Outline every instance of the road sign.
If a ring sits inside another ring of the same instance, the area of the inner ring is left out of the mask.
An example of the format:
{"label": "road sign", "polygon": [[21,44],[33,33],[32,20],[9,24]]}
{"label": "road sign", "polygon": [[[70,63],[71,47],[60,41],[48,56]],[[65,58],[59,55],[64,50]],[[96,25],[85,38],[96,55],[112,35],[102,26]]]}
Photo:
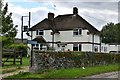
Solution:
{"label": "road sign", "polygon": [[28,40],[27,43],[30,44],[37,44],[37,41]]}

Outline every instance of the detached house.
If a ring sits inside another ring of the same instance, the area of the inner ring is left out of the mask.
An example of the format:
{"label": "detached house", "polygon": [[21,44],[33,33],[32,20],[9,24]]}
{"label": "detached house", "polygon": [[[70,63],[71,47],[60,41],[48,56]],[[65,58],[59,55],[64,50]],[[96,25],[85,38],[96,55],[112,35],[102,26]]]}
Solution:
{"label": "detached house", "polygon": [[[66,50],[75,51],[83,51],[100,52],[101,47],[100,38],[100,33],[97,29],[84,19],[78,14],[78,10],[75,6],[73,9],[73,13],[71,14],[59,15],[55,17],[54,18],[54,13],[48,13],[48,18],[46,18],[40,22],[35,25],[31,28],[30,29],[32,35],[32,39],[31,37],[27,38],[30,40],[37,41],[37,44],[34,44],[33,47],[37,47],[40,51],[41,50],[45,48],[47,49],[50,48],[54,48],[56,52],[57,51],[68,51]],[[31,44],[29,44],[27,45],[31,46]]]}

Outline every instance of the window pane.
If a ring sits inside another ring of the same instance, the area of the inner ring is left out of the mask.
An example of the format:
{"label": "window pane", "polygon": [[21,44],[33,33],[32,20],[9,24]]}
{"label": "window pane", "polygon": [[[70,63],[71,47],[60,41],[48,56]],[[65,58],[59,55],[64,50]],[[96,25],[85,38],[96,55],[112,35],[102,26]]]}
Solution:
{"label": "window pane", "polygon": [[98,47],[96,46],[95,45],[94,51],[97,52],[98,51]]}
{"label": "window pane", "polygon": [[73,51],[78,51],[78,47],[73,47]]}
{"label": "window pane", "polygon": [[104,47],[104,51],[106,52],[107,51],[107,47]]}
{"label": "window pane", "polygon": [[39,35],[43,35],[43,30],[39,30]]}
{"label": "window pane", "polygon": [[78,44],[73,44],[73,47],[78,47]]}
{"label": "window pane", "polygon": [[39,35],[43,35],[43,32],[39,32]]}
{"label": "window pane", "polygon": [[78,51],[78,44],[73,44],[73,51]]}
{"label": "window pane", "polygon": [[39,47],[39,44],[36,44],[36,47]]}
{"label": "window pane", "polygon": [[73,35],[78,35],[78,29],[73,29]]}
{"label": "window pane", "polygon": [[81,44],[79,44],[79,51],[81,51]]}
{"label": "window pane", "polygon": [[83,33],[82,32],[81,28],[80,30],[79,28],[79,34]]}
{"label": "window pane", "polygon": [[78,35],[78,32],[74,32],[73,35]]}
{"label": "window pane", "polygon": [[73,31],[73,35],[81,35],[82,34],[82,30],[80,29],[74,29]]}
{"label": "window pane", "polygon": [[36,30],[36,35],[38,35],[38,30]]}

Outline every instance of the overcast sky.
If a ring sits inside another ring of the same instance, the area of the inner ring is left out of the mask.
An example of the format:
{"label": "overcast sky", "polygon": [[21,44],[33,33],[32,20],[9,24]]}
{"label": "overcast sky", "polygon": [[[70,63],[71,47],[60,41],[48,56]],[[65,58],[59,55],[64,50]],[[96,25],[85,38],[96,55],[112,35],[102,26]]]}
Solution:
{"label": "overcast sky", "polygon": [[[98,0],[92,0],[92,2],[89,1],[91,0],[18,0],[5,0],[5,2],[8,2],[8,10],[13,13],[12,18],[15,25],[18,25],[18,33],[16,37],[19,38],[21,38],[21,16],[24,16],[28,15],[29,12],[31,12],[31,27],[39,22],[45,18],[47,18],[47,14],[48,12],[52,12],[55,13],[55,16],[65,14],[72,14],[73,12],[73,7],[78,7],[78,14],[86,20],[96,28],[99,30],[101,30],[103,26],[104,25],[110,22],[117,23],[118,23],[118,0],[107,0],[107,2],[106,2],[103,0],[101,0],[101,2]],[[27,25],[28,23],[28,18],[26,18],[24,17],[24,25]],[[28,38],[27,37],[24,33],[24,38]]]}

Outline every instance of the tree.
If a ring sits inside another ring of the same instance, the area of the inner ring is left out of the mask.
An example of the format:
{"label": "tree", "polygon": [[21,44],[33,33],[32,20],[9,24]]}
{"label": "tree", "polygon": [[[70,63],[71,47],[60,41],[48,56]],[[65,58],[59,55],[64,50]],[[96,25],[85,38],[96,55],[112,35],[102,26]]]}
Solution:
{"label": "tree", "polygon": [[2,24],[1,28],[0,28],[2,32],[1,33],[2,36],[6,36],[10,38],[11,39],[15,38],[15,37],[17,33],[17,28],[16,30],[17,25],[14,26],[13,21],[11,17],[12,17],[12,13],[8,13],[8,4],[6,2],[6,4],[2,11]]}
{"label": "tree", "polygon": [[[0,0],[0,28],[2,24],[1,21],[2,23],[2,14],[1,16],[2,12],[1,14],[2,10],[2,5],[3,7],[2,2],[2,0]],[[0,31],[1,33],[1,29]]]}
{"label": "tree", "polygon": [[[14,26],[13,21],[11,17],[12,17],[12,13],[10,13],[8,12],[8,4],[6,3],[6,5],[3,7],[3,9],[1,10],[1,19],[2,19],[2,25],[1,25],[0,30],[1,32],[0,32],[0,35],[4,38],[6,37],[5,41],[7,39],[8,42],[13,43],[14,41],[15,36],[17,35],[17,29],[16,29],[17,28],[17,25]],[[3,41],[4,39],[2,39],[3,44],[5,45],[6,43],[4,43],[4,41]],[[6,41],[5,42],[6,42]]]}
{"label": "tree", "polygon": [[117,25],[116,23],[117,31],[117,41],[120,45],[120,23],[118,23]]}
{"label": "tree", "polygon": [[111,23],[106,24],[108,25],[103,26],[103,29],[101,31],[102,42],[105,43],[120,43],[119,39],[120,37],[119,35],[118,37],[119,34],[118,33],[120,30],[120,29],[118,29],[120,26],[119,22],[118,24],[115,24],[111,22]]}

